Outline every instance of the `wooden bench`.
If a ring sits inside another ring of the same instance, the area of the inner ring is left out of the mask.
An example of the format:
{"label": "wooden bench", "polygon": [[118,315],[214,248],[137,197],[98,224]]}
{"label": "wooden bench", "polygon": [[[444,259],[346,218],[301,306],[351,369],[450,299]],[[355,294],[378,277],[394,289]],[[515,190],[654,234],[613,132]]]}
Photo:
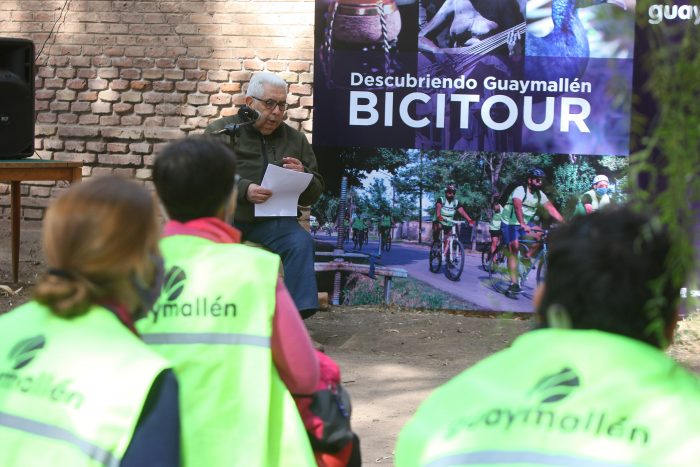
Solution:
{"label": "wooden bench", "polygon": [[[370,272],[374,275],[383,276],[384,280],[384,301],[386,305],[391,304],[391,286],[393,277],[408,277],[407,271],[401,268],[375,265],[351,263],[341,260],[335,260],[327,262],[315,262],[315,272],[336,272],[359,273],[367,275],[371,277]],[[337,305],[336,300],[337,302],[340,290],[334,290],[338,287],[334,285],[333,298],[333,304]]]}

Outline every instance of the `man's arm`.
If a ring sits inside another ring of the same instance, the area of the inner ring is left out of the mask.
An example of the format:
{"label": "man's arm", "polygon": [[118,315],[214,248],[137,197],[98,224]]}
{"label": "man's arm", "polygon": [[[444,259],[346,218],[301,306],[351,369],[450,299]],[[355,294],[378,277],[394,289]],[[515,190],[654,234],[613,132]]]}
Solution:
{"label": "man's arm", "polygon": [[473,219],[469,216],[464,208],[460,205],[457,210],[468,222],[471,225],[475,224],[474,223]]}
{"label": "man's arm", "polygon": [[325,188],[324,180],[318,171],[317,161],[314,152],[305,135],[302,135],[302,143],[301,154],[299,159],[303,166],[304,172],[311,173],[313,177],[309,185],[303,193],[299,196],[299,205],[310,205],[317,201]]}
{"label": "man's arm", "polygon": [[523,200],[519,198],[513,197],[513,205],[516,217],[520,225],[525,231],[529,233],[531,229],[525,222],[522,209]]}
{"label": "man's arm", "polygon": [[442,203],[439,200],[436,204],[436,218],[438,221],[442,221],[443,219],[441,212]]}
{"label": "man's arm", "polygon": [[557,220],[559,222],[563,222],[564,220],[563,218],[551,201],[547,201],[543,206],[551,216]]}

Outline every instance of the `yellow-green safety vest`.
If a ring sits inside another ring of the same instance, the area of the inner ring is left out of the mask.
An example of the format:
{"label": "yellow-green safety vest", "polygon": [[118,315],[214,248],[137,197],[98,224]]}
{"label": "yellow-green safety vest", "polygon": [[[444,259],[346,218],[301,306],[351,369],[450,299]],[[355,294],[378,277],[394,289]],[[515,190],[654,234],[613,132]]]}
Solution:
{"label": "yellow-green safety vest", "polygon": [[247,467],[302,466],[315,465],[309,441],[296,406],[288,390],[280,378],[272,358],[270,343],[280,260],[278,256],[260,249],[237,244],[222,244],[194,236],[178,235],[164,238],[160,243],[166,271],[164,285],[160,298],[146,317],[136,322],[145,342],[171,362],[179,382],[184,466],[243,466]]}
{"label": "yellow-green safety vest", "polygon": [[637,340],[600,331],[543,329],[530,332],[518,338],[511,347],[484,360],[434,391],[400,433],[396,451],[396,467],[425,467],[473,465],[641,466],[698,466],[700,456],[700,383],[697,377],[684,369],[658,349]]}
{"label": "yellow-green safety vest", "polygon": [[108,310],[95,306],[84,315],[69,319],[54,316],[47,307],[32,301],[0,317],[0,466],[118,466],[131,440],[148,394],[155,379],[169,364],[147,347]]}

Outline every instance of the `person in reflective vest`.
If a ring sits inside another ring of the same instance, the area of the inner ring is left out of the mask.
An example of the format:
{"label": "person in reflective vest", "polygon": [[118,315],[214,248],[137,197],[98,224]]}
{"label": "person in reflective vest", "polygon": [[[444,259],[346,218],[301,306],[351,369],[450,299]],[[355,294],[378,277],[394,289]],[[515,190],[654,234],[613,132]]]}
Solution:
{"label": "person in reflective vest", "polygon": [[180,462],[180,431],[177,381],[167,362],[139,339],[133,324],[134,317],[150,307],[158,293],[162,279],[157,246],[158,231],[153,200],[149,192],[137,184],[115,177],[102,177],[74,185],[49,207],[43,225],[43,247],[48,271],[37,281],[32,300],[0,317],[0,466],[178,466]]}
{"label": "person in reflective vest", "polygon": [[319,379],[319,365],[309,336],[294,303],[279,276],[280,257],[264,250],[240,244],[240,232],[228,223],[235,210],[235,156],[223,143],[210,138],[194,137],[172,142],[159,153],[154,162],[153,178],[157,193],[170,219],[166,224],[160,242],[166,272],[162,293],[156,304],[136,326],[153,349],[171,361],[181,385],[181,407],[183,431],[183,461],[185,466],[230,466],[261,467],[314,465],[314,457],[299,414],[290,393],[311,394]]}
{"label": "person in reflective vest", "polygon": [[570,224],[560,226],[552,233],[545,284],[538,289],[534,302],[540,327],[517,338],[511,347],[486,358],[433,392],[399,433],[396,451],[397,467],[464,465],[696,466],[700,457],[700,380],[663,353],[672,338],[678,316],[677,307],[685,272],[676,260],[672,275],[668,269],[671,247],[670,237],[658,221],[636,213],[628,208],[610,209],[575,218]]}
{"label": "person in reflective vest", "polygon": [[596,175],[592,181],[592,188],[580,197],[581,204],[583,205],[586,215],[612,204],[609,192],[609,180],[607,176],[603,175]]}

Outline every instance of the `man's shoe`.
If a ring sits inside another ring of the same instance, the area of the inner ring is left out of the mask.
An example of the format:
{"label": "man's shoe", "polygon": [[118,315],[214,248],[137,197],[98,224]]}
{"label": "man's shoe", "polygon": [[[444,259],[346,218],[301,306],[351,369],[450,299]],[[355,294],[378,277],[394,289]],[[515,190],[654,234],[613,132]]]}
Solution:
{"label": "man's shoe", "polygon": [[522,290],[521,286],[519,284],[515,283],[511,283],[507,290],[507,293],[510,294],[517,294],[521,292]]}

